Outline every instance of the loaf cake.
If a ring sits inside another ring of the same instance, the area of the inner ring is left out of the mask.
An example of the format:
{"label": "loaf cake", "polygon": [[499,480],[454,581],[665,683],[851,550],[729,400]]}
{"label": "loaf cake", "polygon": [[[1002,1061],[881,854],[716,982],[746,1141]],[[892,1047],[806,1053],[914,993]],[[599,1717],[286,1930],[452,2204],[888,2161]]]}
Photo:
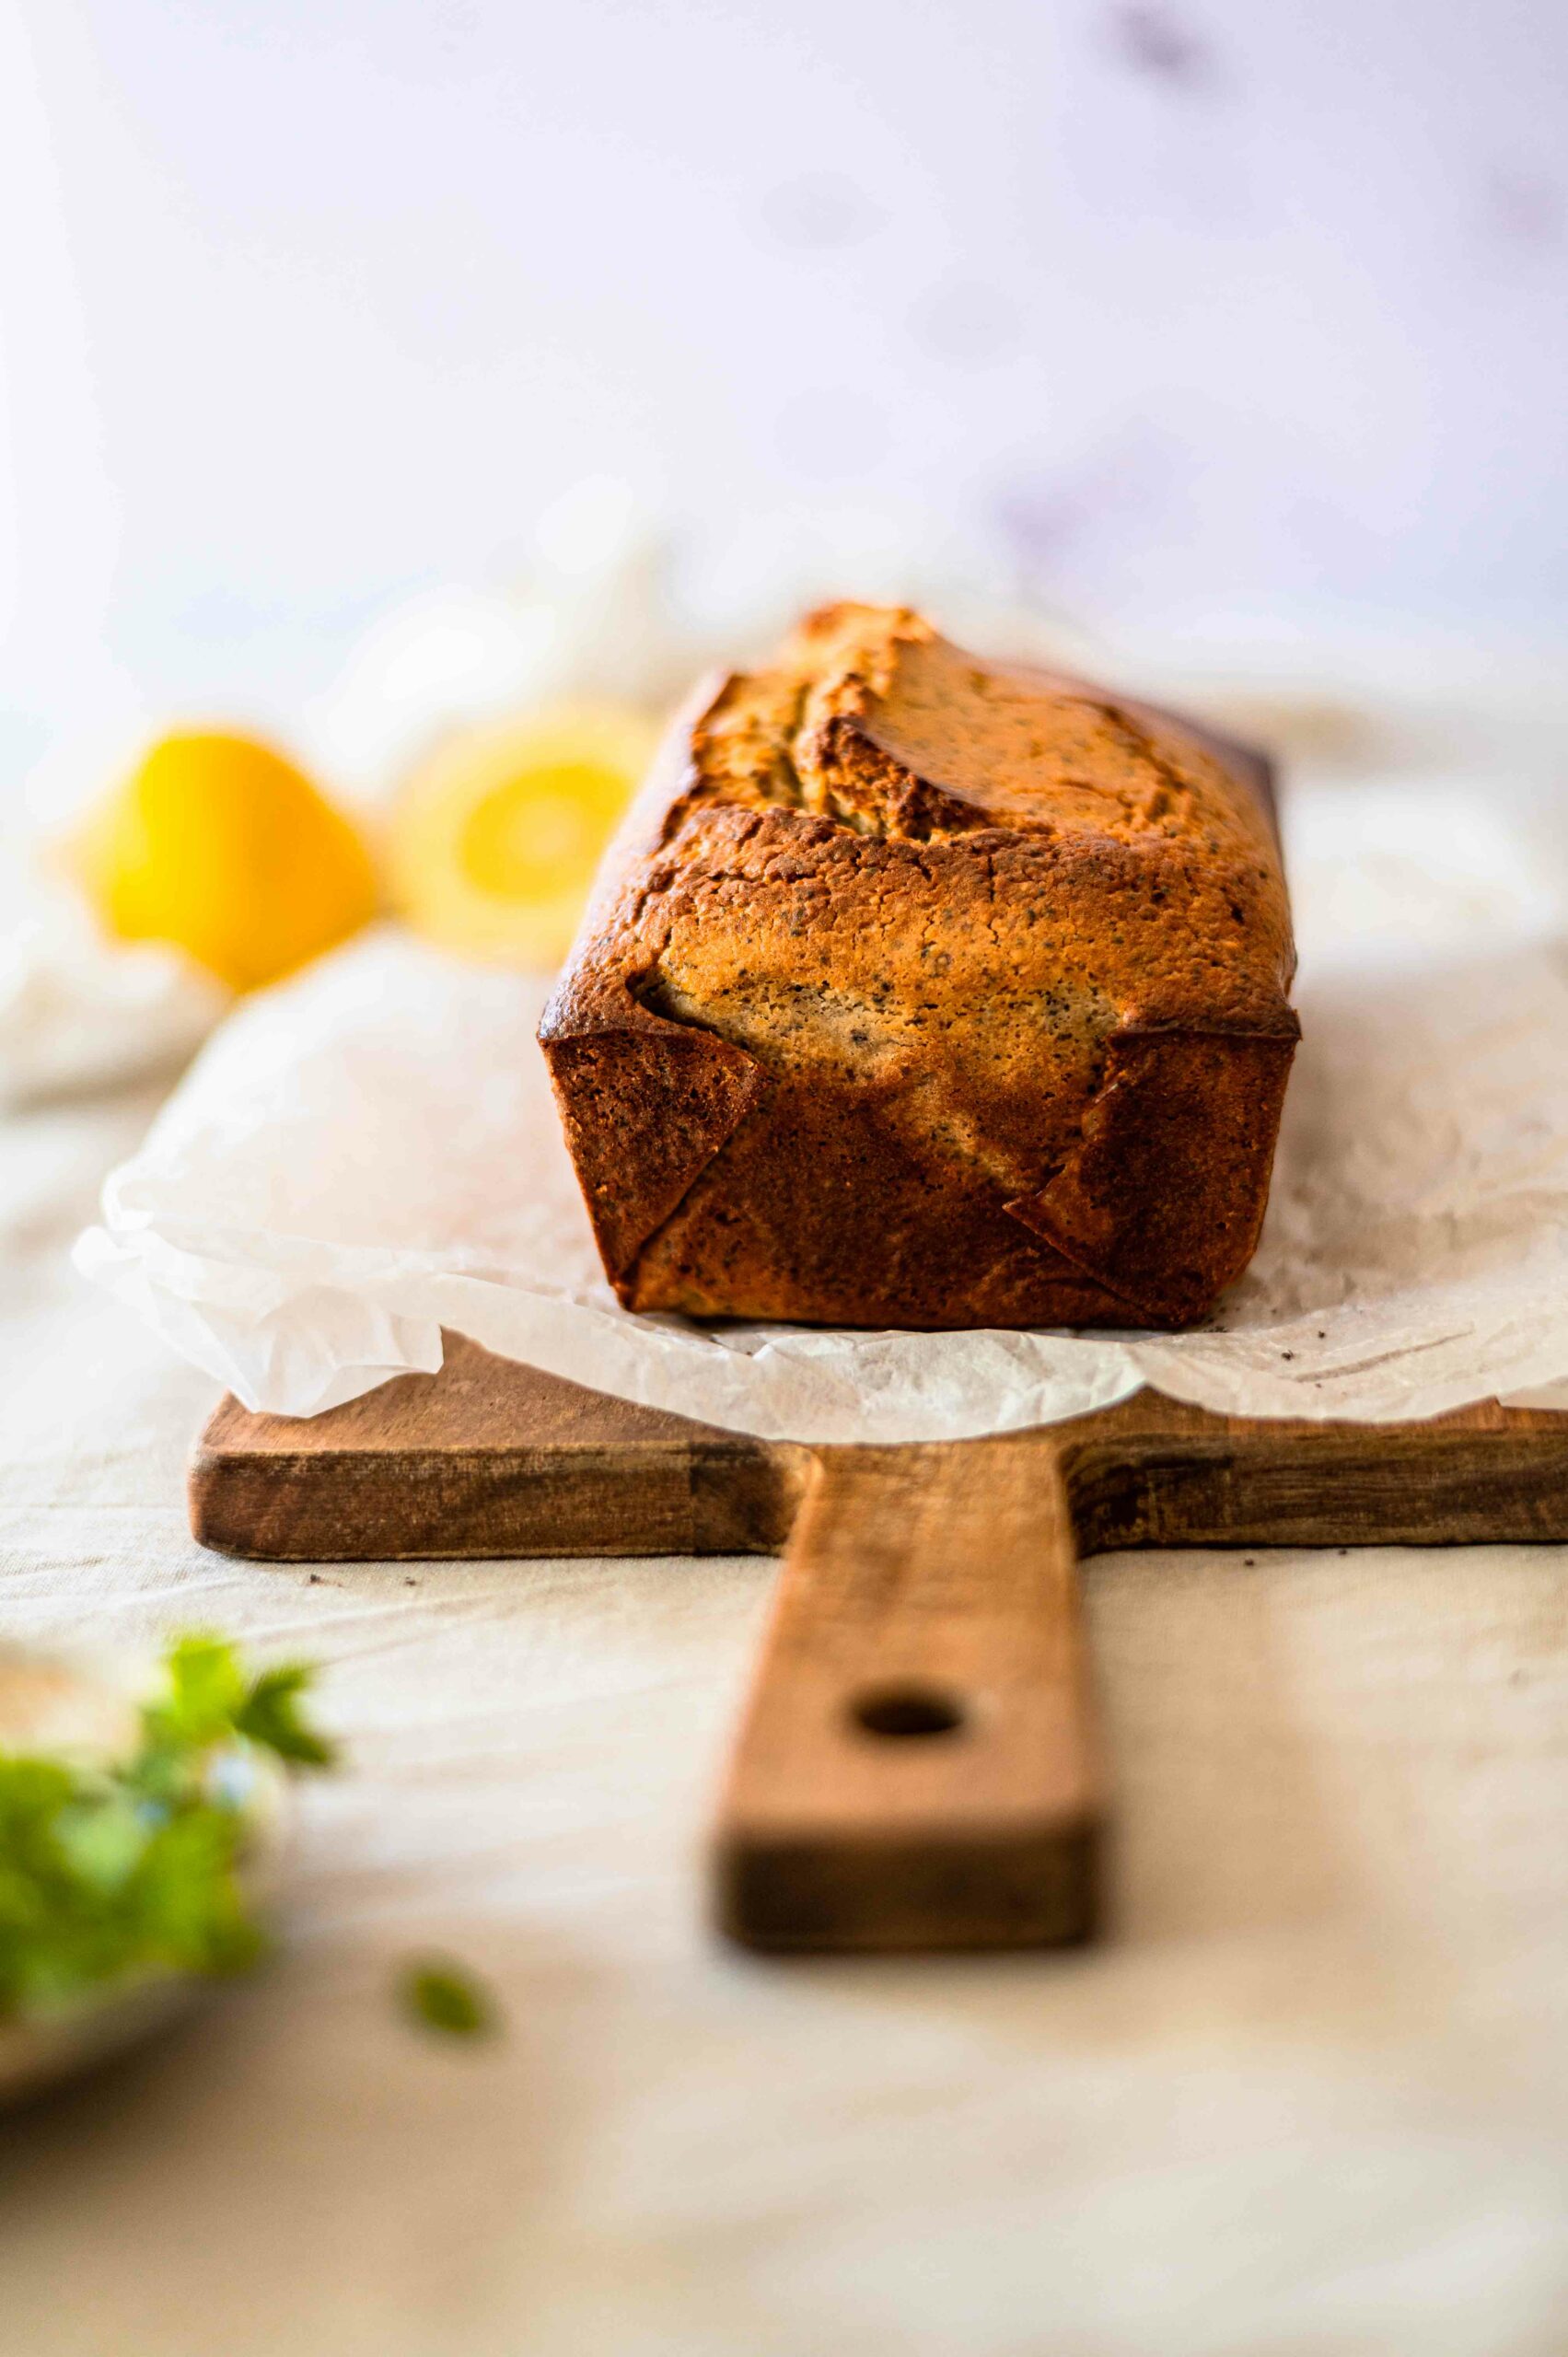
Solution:
{"label": "loaf cake", "polygon": [[1214,735],[1081,682],[966,654],[910,610],[839,604],[810,616],[768,668],[708,684],[676,725],[615,845],[540,1032],[606,1273],[631,1309],[866,1328],[1181,1327],[1202,1318],[1256,1248],[1297,1024],[1287,999],[1295,957],[1266,763]]}

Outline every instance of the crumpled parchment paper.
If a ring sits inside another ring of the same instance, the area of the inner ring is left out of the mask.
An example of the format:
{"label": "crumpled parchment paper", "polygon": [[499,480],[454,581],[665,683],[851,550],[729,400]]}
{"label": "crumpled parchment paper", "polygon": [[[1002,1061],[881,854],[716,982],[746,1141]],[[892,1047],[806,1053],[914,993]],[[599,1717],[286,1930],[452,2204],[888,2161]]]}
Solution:
{"label": "crumpled parchment paper", "polygon": [[596,1387],[734,1428],[815,1441],[902,1441],[1011,1430],[1109,1404],[1143,1385],[1228,1413],[1372,1420],[1417,1419],[1491,1394],[1544,1396],[1568,1375],[1568,894],[1551,864],[1484,793],[1459,782],[1358,779],[1299,793],[1288,806],[1287,842],[1303,958],[1297,998],[1304,1026],[1263,1242],[1252,1267],[1205,1329],[1185,1335],[853,1333],[629,1316],[601,1276],[532,1033],[547,990],[540,981],[462,965],[391,931],[367,936],[239,1009],[211,1041],[134,1158],[113,1175],[77,1261],[251,1407],[308,1416],[401,1372],[439,1366],[443,1324],[500,1353]]}

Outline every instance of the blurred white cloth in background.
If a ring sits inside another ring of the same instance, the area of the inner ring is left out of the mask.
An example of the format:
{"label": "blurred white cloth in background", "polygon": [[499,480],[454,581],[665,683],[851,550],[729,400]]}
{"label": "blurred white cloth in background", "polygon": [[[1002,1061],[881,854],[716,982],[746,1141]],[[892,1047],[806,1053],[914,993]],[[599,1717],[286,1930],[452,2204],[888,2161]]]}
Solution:
{"label": "blurred white cloth in background", "polygon": [[658,711],[672,703],[707,660],[707,650],[676,620],[668,533],[628,485],[608,476],[587,477],[548,505],[517,560],[516,575],[506,590],[451,584],[390,605],[362,634],[337,679],[306,707],[301,739],[307,758],[335,788],[365,801],[384,801],[445,731],[543,705],[610,700]]}
{"label": "blurred white cloth in background", "polygon": [[179,952],[158,944],[113,942],[103,935],[71,886],[52,875],[29,842],[0,839],[0,1109],[58,1094],[109,1088],[174,1069],[192,1053],[231,1004],[231,994]]}

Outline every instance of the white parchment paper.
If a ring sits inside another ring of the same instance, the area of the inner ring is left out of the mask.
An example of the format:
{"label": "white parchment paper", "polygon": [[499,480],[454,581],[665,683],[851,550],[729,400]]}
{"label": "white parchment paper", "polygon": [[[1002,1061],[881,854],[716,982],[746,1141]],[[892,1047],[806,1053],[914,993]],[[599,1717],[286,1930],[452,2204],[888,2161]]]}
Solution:
{"label": "white parchment paper", "polygon": [[1109,1403],[1143,1385],[1230,1413],[1381,1420],[1422,1417],[1491,1394],[1536,1396],[1568,1375],[1568,969],[1561,946],[1568,901],[1551,861],[1479,790],[1428,777],[1417,784],[1361,780],[1300,793],[1289,809],[1288,845],[1303,957],[1298,999],[1304,1027],[1263,1244],[1208,1329],[1179,1337],[981,1332],[932,1336],[697,1324],[622,1313],[601,1276],[533,1037],[545,984],[459,963],[390,931],[368,936],[238,1010],[213,1039],[134,1158],[113,1175],[77,1261],[251,1407],[308,1416],[399,1373],[439,1366],[444,1324],[502,1353],[620,1395],[769,1436],[895,1441],[1010,1430]]}

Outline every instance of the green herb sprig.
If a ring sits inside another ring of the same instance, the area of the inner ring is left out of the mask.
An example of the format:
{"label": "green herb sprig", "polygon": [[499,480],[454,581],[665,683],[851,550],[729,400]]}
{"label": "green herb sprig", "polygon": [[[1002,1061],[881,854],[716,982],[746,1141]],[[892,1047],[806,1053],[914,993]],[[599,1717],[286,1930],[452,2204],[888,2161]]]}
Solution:
{"label": "green herb sprig", "polygon": [[469,1968],[446,1956],[412,1959],[404,1965],[398,1978],[398,1995],[405,2014],[421,2027],[446,2037],[481,2039],[497,2036],[501,2027],[501,2011],[492,1992]]}
{"label": "green herb sprig", "polygon": [[0,2022],[64,2008],[112,1984],[167,1972],[226,1975],[255,1962],[266,1943],[248,1902],[238,1870],[250,1829],[251,1781],[244,1772],[248,1750],[270,1754],[296,1771],[330,1767],[333,1749],[303,1718],[300,1707],[313,1674],[298,1664],[247,1674],[232,1646],[215,1637],[191,1634],[175,1643],[164,1661],[161,1687],[141,1711],[138,1743],[126,1759],[99,1766],[0,1751]]}

